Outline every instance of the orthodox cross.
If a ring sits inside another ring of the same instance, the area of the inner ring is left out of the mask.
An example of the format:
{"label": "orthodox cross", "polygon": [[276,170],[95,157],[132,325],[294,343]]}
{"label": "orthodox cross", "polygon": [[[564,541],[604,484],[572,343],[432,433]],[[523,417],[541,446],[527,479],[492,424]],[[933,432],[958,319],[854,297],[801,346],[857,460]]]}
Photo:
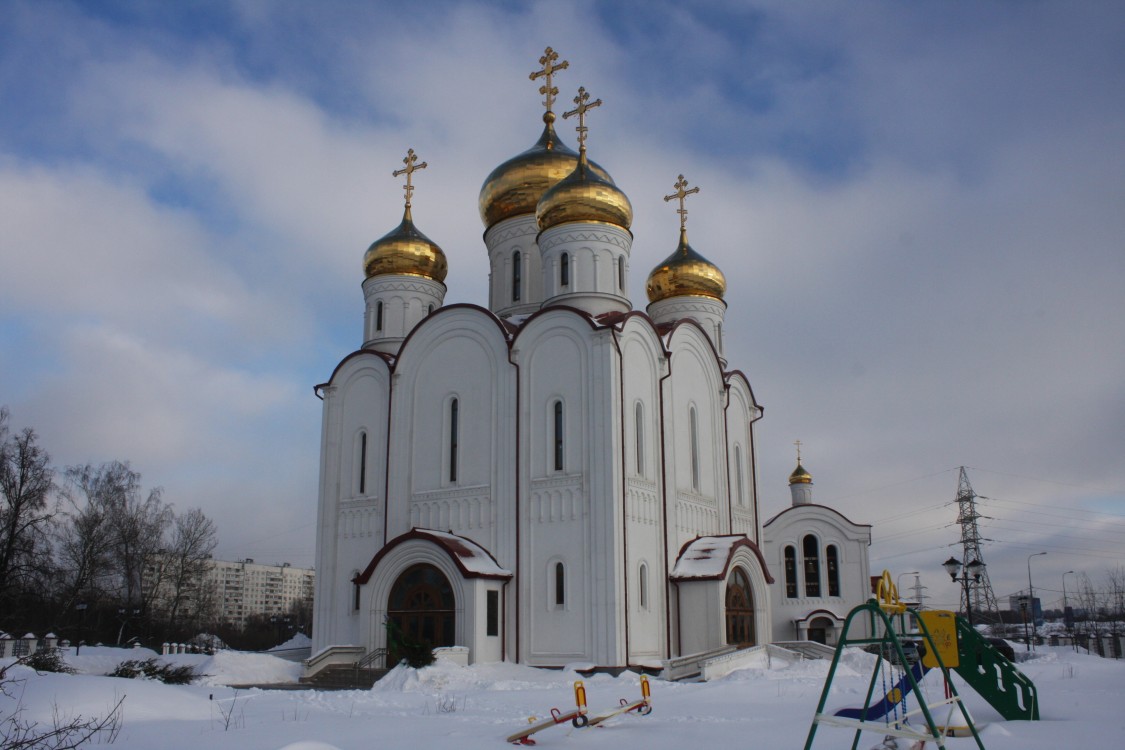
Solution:
{"label": "orthodox cross", "polygon": [[688,184],[683,175],[681,174],[674,186],[678,192],[663,198],[667,202],[677,198],[679,202],[679,208],[676,212],[680,214],[681,231],[685,230],[687,211],[685,207],[685,200],[688,195],[699,193],[700,189],[698,186],[690,189],[685,189]]}
{"label": "orthodox cross", "polygon": [[585,115],[587,111],[602,105],[602,101],[600,99],[588,104],[589,96],[584,87],[580,87],[578,95],[574,99],[575,104],[577,105],[575,109],[563,114],[564,119],[577,115],[579,119],[579,124],[577,128],[580,151],[584,152],[586,148],[585,143],[588,129],[585,124]]}
{"label": "orthodox cross", "polygon": [[406,174],[406,183],[404,186],[406,207],[409,208],[411,204],[411,199],[414,188],[412,184],[412,175],[416,170],[425,169],[428,165],[425,161],[417,165],[417,158],[414,151],[411,147],[403,161],[406,166],[400,170],[396,170],[391,174],[395,177]]}
{"label": "orthodox cross", "polygon": [[798,438],[794,443],[797,449],[797,456],[798,464],[802,463],[801,462],[801,447],[802,443]]}
{"label": "orthodox cross", "polygon": [[530,74],[529,78],[533,81],[541,77],[545,77],[545,82],[538,91],[545,96],[546,113],[551,114],[554,98],[558,93],[558,89],[552,85],[552,77],[554,72],[568,68],[570,62],[564,61],[558,64],[554,64],[560,55],[550,47],[546,47],[545,53],[539,60],[543,68]]}

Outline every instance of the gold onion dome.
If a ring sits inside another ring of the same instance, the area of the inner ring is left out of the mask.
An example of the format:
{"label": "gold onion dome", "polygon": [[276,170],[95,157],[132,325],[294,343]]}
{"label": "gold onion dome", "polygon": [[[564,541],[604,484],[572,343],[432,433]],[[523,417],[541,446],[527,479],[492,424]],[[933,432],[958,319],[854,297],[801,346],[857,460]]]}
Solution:
{"label": "gold onion dome", "polygon": [[402,222],[396,229],[374,242],[365,253],[363,264],[366,278],[383,275],[407,275],[424,277],[443,283],[448,271],[447,259],[442,249],[414,226],[409,205],[405,209]]}
{"label": "gold onion dome", "polygon": [[[573,172],[578,162],[578,153],[564,144],[553,128],[554,114],[549,112],[544,115],[545,126],[541,137],[534,146],[499,165],[486,179],[479,193],[479,211],[483,223],[487,229],[508,218],[535,213],[540,199],[548,189]],[[612,180],[603,168],[591,161],[588,166],[592,172],[612,184]]]}
{"label": "gold onion dome", "polygon": [[722,300],[726,290],[725,276],[720,269],[697,252],[688,244],[686,230],[681,228],[679,244],[675,251],[652,271],[647,279],[646,290],[649,301],[654,302],[678,296],[705,296]]}
{"label": "gold onion dome", "polygon": [[633,216],[631,204],[628,198],[613,182],[611,178],[597,174],[582,154],[575,170],[544,193],[537,206],[536,215],[540,232],[561,224],[577,222],[613,224],[626,230],[630,228]]}
{"label": "gold onion dome", "polygon": [[791,474],[789,478],[789,485],[797,484],[812,483],[812,475],[798,462],[796,469]]}

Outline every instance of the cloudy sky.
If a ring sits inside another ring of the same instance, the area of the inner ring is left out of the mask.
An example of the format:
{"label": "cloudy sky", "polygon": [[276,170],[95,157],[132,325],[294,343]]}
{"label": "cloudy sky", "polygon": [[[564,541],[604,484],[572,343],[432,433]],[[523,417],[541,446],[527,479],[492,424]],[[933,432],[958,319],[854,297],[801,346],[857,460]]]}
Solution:
{"label": "cloudy sky", "polygon": [[785,508],[798,438],[820,502],[873,526],[872,570],[917,571],[936,605],[957,601],[940,562],[959,552],[954,499],[961,464],[980,494],[986,563],[999,598],[1025,587],[1030,553],[1037,591],[1051,607],[1060,597],[1063,571],[1086,572],[1097,586],[1108,569],[1125,564],[1125,69],[1125,6],[1114,3],[673,2],[24,2],[0,3],[0,396],[16,427],[33,426],[58,466],[126,459],[179,508],[202,507],[220,526],[219,557],[312,565],[321,409],[312,391],[362,339],[362,252],[401,218],[401,180],[390,176],[410,146],[430,165],[416,180],[415,221],[449,256],[448,302],[485,302],[487,265],[476,202],[480,185],[494,166],[534,143],[540,132],[541,100],[528,76],[549,44],[571,64],[556,80],[566,104],[580,84],[606,104],[590,116],[590,153],[630,196],[636,212],[630,286],[635,306],[643,307],[646,273],[676,246],[678,216],[664,200],[680,172],[702,189],[690,204],[690,240],[728,275],[728,353],[766,409],[759,431],[759,489],[765,518]]}

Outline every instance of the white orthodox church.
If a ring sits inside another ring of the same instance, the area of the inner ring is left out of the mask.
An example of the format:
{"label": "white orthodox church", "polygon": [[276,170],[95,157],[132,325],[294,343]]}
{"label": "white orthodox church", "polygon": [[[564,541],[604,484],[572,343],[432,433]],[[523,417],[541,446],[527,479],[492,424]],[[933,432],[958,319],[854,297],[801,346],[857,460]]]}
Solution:
{"label": "white orthodox church", "polygon": [[[678,200],[682,226],[666,259],[633,256],[630,200],[586,153],[586,112],[601,104],[580,88],[576,106],[579,152],[567,148],[555,131],[553,74],[566,67],[549,48],[541,61],[546,110],[542,135],[532,147],[502,163],[485,180],[478,198],[489,268],[489,305],[443,304],[447,261],[442,249],[415,226],[411,210],[412,176],[424,167],[411,150],[405,160],[406,200],[402,224],[369,247],[364,258],[366,308],[362,348],[345,357],[317,392],[323,401],[313,652],[347,645],[365,653],[387,646],[386,620],[434,646],[462,646],[471,662],[506,660],[545,667],[584,661],[605,668],[640,666],[723,647],[768,643],[784,625],[786,638],[797,638],[794,623],[779,623],[776,604],[792,599],[782,586],[796,580],[801,601],[840,614],[837,598],[824,599],[811,585],[806,538],[779,520],[775,517],[778,550],[768,553],[758,508],[754,423],[763,415],[745,374],[728,366],[724,353],[725,281],[722,272],[687,243],[685,197],[696,192],[681,176],[668,200]],[[817,549],[823,594],[832,593],[830,561],[848,567],[853,528],[833,536],[831,512]],[[635,260],[649,265],[646,311],[635,311],[626,291]],[[787,566],[791,551],[803,560],[791,577]]]}

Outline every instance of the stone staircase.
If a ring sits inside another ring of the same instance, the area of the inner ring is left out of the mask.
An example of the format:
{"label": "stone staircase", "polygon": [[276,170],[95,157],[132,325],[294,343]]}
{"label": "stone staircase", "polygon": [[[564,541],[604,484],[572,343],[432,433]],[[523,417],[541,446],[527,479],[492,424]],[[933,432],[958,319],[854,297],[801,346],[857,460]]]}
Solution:
{"label": "stone staircase", "polygon": [[319,690],[352,690],[356,689],[365,690],[370,689],[376,681],[383,677],[389,670],[381,668],[361,667],[350,665],[331,665],[319,671],[310,677],[304,677],[300,678],[300,684],[308,688]]}

